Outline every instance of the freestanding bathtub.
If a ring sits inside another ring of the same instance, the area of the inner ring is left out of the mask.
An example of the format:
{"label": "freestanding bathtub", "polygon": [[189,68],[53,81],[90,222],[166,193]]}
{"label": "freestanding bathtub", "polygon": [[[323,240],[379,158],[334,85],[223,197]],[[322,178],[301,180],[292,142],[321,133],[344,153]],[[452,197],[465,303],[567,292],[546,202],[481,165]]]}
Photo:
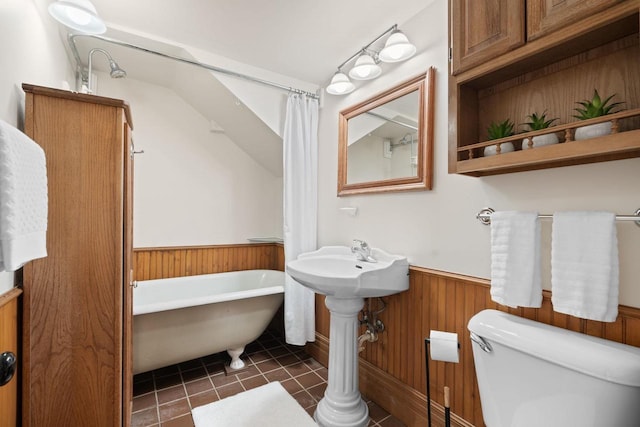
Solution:
{"label": "freestanding bathtub", "polygon": [[203,356],[227,350],[232,358],[231,369],[240,369],[245,365],[239,358],[245,346],[259,337],[264,331],[282,303],[285,277],[284,272],[272,270],[249,270],[243,271],[141,281],[133,291],[133,343],[133,373],[140,373]]}

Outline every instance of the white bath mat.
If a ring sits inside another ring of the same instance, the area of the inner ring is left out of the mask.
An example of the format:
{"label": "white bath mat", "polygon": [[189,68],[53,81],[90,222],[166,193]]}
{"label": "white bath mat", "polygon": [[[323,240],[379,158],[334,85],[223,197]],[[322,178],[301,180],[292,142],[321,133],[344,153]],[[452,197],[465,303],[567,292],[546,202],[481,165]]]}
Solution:
{"label": "white bath mat", "polygon": [[317,427],[317,425],[309,415],[283,387],[279,382],[272,382],[267,384],[209,404],[192,409],[192,415],[196,427],[254,427],[258,426],[265,427]]}

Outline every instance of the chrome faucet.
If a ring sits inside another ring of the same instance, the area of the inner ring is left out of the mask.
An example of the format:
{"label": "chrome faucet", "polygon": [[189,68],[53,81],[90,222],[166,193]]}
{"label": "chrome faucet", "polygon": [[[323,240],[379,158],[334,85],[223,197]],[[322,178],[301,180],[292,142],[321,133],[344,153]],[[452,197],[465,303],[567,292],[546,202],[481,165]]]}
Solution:
{"label": "chrome faucet", "polygon": [[352,245],[351,249],[352,253],[356,254],[356,258],[361,261],[370,262],[374,263],[378,261],[371,256],[370,248],[368,244],[364,241],[356,239],[354,239]]}

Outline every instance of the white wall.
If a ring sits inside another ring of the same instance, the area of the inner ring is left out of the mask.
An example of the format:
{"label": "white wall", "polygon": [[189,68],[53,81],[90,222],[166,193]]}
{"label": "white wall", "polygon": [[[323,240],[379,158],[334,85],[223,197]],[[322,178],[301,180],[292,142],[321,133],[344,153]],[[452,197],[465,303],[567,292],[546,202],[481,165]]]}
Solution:
{"label": "white wall", "polygon": [[[57,26],[52,19],[40,14],[34,0],[3,0],[0,4],[0,118],[10,124],[22,129],[24,116],[24,93],[21,87],[22,82],[59,88],[63,86],[63,81],[73,82],[73,74],[66,56]],[[13,273],[0,272],[0,295],[13,287]]]}
{"label": "white wall", "polygon": [[[405,63],[383,67],[383,76],[362,86],[347,97],[326,96],[319,123],[319,245],[349,244],[352,238],[366,239],[372,246],[407,255],[413,265],[485,278],[490,277],[489,228],[480,224],[475,218],[476,213],[486,205],[498,210],[537,210],[543,214],[563,210],[605,210],[629,215],[640,207],[640,159],[634,159],[477,178],[447,174],[448,125],[447,90],[447,1],[437,1],[400,27],[418,47],[418,55]],[[436,67],[435,160],[434,191],[337,197],[337,119],[339,111],[425,71],[430,66]],[[640,263],[636,262],[640,254],[640,230],[633,223],[618,223],[621,278],[620,300],[622,304],[640,307]],[[549,290],[550,223],[543,222],[543,255],[545,286]],[[358,206],[358,216],[351,217],[338,210],[344,206]]]}
{"label": "white wall", "polygon": [[123,99],[130,103],[134,127],[133,136],[137,151],[143,149],[146,153],[135,156],[134,185],[134,247],[144,247],[246,243],[248,237],[282,237],[282,178],[274,176],[240,149],[224,134],[210,133],[210,122],[170,89],[132,79],[112,79],[105,73],[98,73],[98,94]]}

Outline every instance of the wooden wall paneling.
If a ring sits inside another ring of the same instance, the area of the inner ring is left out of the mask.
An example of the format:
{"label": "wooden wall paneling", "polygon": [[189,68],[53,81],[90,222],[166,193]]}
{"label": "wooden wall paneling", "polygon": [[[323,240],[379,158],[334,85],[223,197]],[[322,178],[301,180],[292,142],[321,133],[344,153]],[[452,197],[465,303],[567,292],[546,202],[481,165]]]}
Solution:
{"label": "wooden wall paneling", "polygon": [[[413,345],[413,349],[409,354],[420,354],[419,358],[413,358],[413,377],[412,382],[418,390],[426,390],[426,379],[424,373],[425,354],[424,339],[428,337],[429,331],[424,331],[422,322],[413,320],[413,322],[416,326],[418,339],[412,340]],[[412,300],[414,308],[413,319],[420,319],[423,317],[424,305],[423,293],[424,285],[423,287],[424,275],[410,275],[410,288],[416,289]]]}
{"label": "wooden wall paneling", "polygon": [[[466,324],[472,316],[483,309],[491,308],[568,329],[640,347],[640,309],[620,306],[620,315],[616,322],[608,323],[588,321],[553,311],[550,292],[544,290],[542,308],[511,309],[491,302],[489,280],[468,277],[415,267],[410,267],[410,290],[387,297],[387,308],[380,316],[386,327],[376,343],[366,343],[365,350],[360,355],[361,389],[363,393],[409,426],[425,426],[426,408],[426,382],[424,340],[432,329],[458,333],[460,343],[460,364],[430,361],[430,390],[434,414],[442,414],[443,386],[448,385],[452,391],[451,411],[458,417],[454,425],[483,425],[481,406],[475,372],[472,347]],[[316,319],[317,343],[307,345],[308,352],[326,363],[326,344],[328,348],[329,313],[324,304],[324,297],[316,296]],[[425,414],[409,408],[419,408],[421,404]]]}
{"label": "wooden wall paneling", "polygon": [[630,316],[623,319],[625,325],[624,342],[628,344],[640,347],[640,317],[630,317]]}
{"label": "wooden wall paneling", "polygon": [[[531,319],[572,330],[640,346],[640,310],[621,306],[619,319],[611,324],[592,322],[553,312],[549,291],[545,291],[541,309],[508,309],[491,301],[487,280],[455,275],[411,266],[410,273],[410,290],[385,298],[387,306],[380,318],[385,323],[386,329],[375,343],[366,343],[360,359],[367,364],[361,364],[361,391],[408,425],[424,425],[426,414],[426,391],[424,341],[431,329],[442,330],[458,333],[461,347],[459,364],[430,361],[432,408],[436,417],[442,414],[442,391],[445,384],[452,389],[452,411],[459,426],[482,425],[482,414],[467,323],[474,314],[486,308],[498,309]],[[241,244],[217,246],[178,248],[135,248],[136,281],[160,277],[166,274],[202,274],[237,269],[250,269],[257,268],[284,269],[284,251],[282,245],[264,244]],[[317,341],[307,346],[308,352],[325,364],[328,356],[329,312],[324,303],[324,296],[316,295],[316,323]],[[166,261],[174,266],[170,271],[162,266]],[[419,408],[425,408],[422,415]]]}
{"label": "wooden wall paneling", "polygon": [[615,322],[608,322],[603,324],[603,331],[604,329],[603,338],[609,340],[618,342],[622,342],[624,338],[623,327],[623,319],[619,315]]}
{"label": "wooden wall paneling", "polygon": [[281,271],[285,271],[285,261],[284,244],[277,244],[276,247],[276,263],[277,269]]}
{"label": "wooden wall paneling", "polygon": [[245,244],[206,246],[147,248],[134,248],[135,280],[145,280],[224,272],[253,269],[265,269],[284,270],[284,257],[281,245],[269,243],[265,244]]}
{"label": "wooden wall paneling", "polygon": [[[464,393],[461,393],[462,387],[461,385],[465,383],[465,367],[470,364],[465,362],[465,356],[468,352],[466,343],[469,342],[464,332],[459,335],[460,346],[459,363],[455,365],[455,380],[453,386],[451,387],[452,393],[452,406],[462,409],[465,407],[465,398]],[[453,285],[455,292],[455,296],[453,301],[454,307],[464,307],[464,294],[465,287],[463,283],[456,280]],[[452,330],[459,331],[466,331],[466,324],[464,324],[464,316],[455,316],[455,324]]]}

